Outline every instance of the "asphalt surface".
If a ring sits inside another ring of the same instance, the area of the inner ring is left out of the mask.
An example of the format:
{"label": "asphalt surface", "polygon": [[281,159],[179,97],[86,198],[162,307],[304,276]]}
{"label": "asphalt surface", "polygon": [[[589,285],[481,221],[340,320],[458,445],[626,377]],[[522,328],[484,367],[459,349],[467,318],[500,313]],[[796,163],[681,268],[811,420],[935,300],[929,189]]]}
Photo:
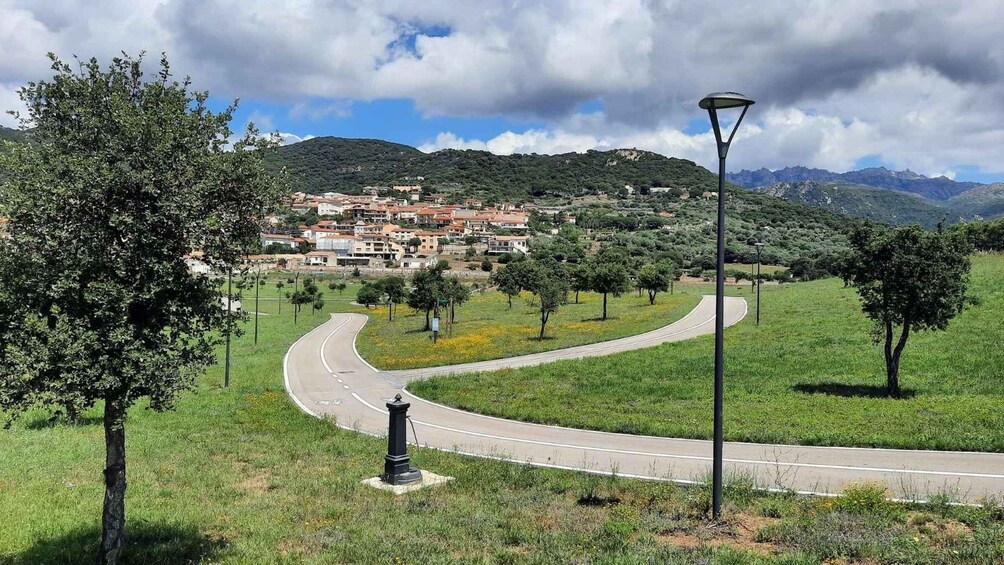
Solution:
{"label": "asphalt surface", "polygon": [[[419,445],[481,457],[509,460],[533,465],[631,477],[682,482],[699,481],[710,472],[712,447],[709,441],[630,435],[540,425],[479,415],[425,401],[403,389],[409,381],[434,375],[463,373],[542,364],[557,360],[606,355],[709,334],[714,332],[714,296],[705,296],[696,308],[680,320],[653,331],[613,341],[492,361],[401,371],[378,371],[363,360],[355,350],[354,341],[368,318],[360,314],[339,313],[295,343],[287,353],[284,365],[286,390],[301,409],[316,417],[333,417],[340,427],[385,437],[388,423],[385,404],[400,392],[411,405],[410,413]],[[838,494],[847,483],[867,481],[887,484],[893,497],[920,501],[941,492],[959,501],[970,502],[1004,493],[1004,454],[986,453],[798,446],[727,442],[724,446],[725,472],[754,473],[762,487],[818,494]],[[747,314],[746,302],[740,298],[726,297],[726,326],[735,325]],[[709,397],[708,419],[713,411]],[[714,345],[708,341],[709,357]]]}

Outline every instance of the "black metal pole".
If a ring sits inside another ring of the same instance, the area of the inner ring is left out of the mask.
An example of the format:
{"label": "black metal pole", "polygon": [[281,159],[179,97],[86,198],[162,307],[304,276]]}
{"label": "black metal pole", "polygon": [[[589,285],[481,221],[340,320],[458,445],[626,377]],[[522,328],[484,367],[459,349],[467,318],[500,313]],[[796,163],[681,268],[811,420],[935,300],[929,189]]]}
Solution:
{"label": "black metal pole", "polygon": [[715,336],[715,357],[713,455],[713,500],[712,517],[716,520],[720,518],[722,500],[723,450],[723,403],[724,295],[725,213],[726,198],[725,185],[726,156],[723,152],[724,148],[719,145],[719,179],[717,237],[716,299]]}
{"label": "black metal pole", "polygon": [[231,340],[232,318],[232,266],[228,266],[228,278],[227,309],[226,351],[225,356],[225,377],[224,386],[229,388],[230,378],[230,362]]}
{"label": "black metal pole", "polygon": [[756,324],[760,325],[760,288],[762,283],[761,280],[761,247],[757,245],[757,264],[756,287],[757,294],[756,297],[757,304],[756,315]]}
{"label": "black metal pole", "polygon": [[[742,120],[753,100],[737,93],[716,93],[703,98],[698,106],[708,110],[717,145],[719,161],[719,179],[717,237],[716,292],[714,409],[712,488],[712,518],[717,521],[721,514],[723,482],[723,428],[724,348],[724,285],[725,279],[724,266],[725,244],[725,211],[727,194],[725,188],[726,159],[729,147]],[[724,101],[724,108],[742,107],[742,111],[735,123],[727,140],[723,139],[717,114],[719,100]]]}

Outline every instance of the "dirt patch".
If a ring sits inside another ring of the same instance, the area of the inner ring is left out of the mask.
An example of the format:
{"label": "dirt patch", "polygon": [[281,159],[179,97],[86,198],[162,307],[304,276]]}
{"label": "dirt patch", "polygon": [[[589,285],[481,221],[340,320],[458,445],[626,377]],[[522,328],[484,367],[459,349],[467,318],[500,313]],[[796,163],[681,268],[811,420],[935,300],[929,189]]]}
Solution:
{"label": "dirt patch", "polygon": [[714,547],[727,546],[737,549],[765,555],[777,553],[777,547],[773,544],[756,541],[757,530],[780,521],[772,518],[744,514],[739,516],[733,524],[717,528],[698,527],[690,531],[680,531],[656,536],[659,541],[668,545],[684,549],[695,549],[706,546]]}
{"label": "dirt patch", "polygon": [[244,490],[252,494],[262,494],[268,490],[268,481],[270,477],[270,472],[265,471],[251,476],[247,478],[240,483],[240,487]]}

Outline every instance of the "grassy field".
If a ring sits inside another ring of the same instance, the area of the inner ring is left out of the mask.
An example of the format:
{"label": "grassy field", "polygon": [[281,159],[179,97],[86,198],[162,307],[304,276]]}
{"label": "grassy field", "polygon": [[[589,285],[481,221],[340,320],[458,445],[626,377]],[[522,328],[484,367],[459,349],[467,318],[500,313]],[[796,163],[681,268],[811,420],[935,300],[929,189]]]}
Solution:
{"label": "grassy field", "polygon": [[[432,450],[415,450],[414,461],[420,467],[457,478],[447,485],[397,498],[361,485],[359,480],[380,473],[386,441],[335,428],[332,422],[313,419],[298,411],[282,390],[282,358],[291,342],[326,317],[306,314],[295,327],[287,309],[278,317],[274,302],[263,303],[259,346],[252,346],[250,332],[234,342],[232,387],[222,389],[222,367],[211,368],[194,391],[183,395],[175,412],[156,414],[137,405],[128,420],[128,563],[530,563],[813,564],[833,558],[885,563],[994,563],[1003,559],[1004,512],[994,504],[969,509],[940,504],[922,509],[882,502],[880,492],[861,487],[841,501],[759,493],[741,476],[726,491],[726,519],[719,527],[708,528],[709,489],[625,480],[479,460]],[[92,563],[99,532],[103,443],[97,409],[75,425],[50,422],[43,412],[30,413],[0,434],[0,563],[15,565]],[[346,307],[332,296],[328,310]]]}
{"label": "grassy field", "polygon": [[[902,357],[901,382],[908,398],[897,400],[883,397],[885,379],[882,349],[870,341],[871,325],[861,312],[856,292],[833,279],[808,283],[763,286],[762,325],[755,326],[752,315],[726,333],[725,435],[727,440],[822,445],[871,446],[957,450],[1004,451],[1004,323],[1004,256],[978,256],[973,262],[972,293],[982,301],[955,319],[946,331],[912,335]],[[565,361],[538,367],[451,378],[443,376],[410,385],[411,390],[428,399],[479,412],[529,421],[623,432],[693,438],[710,438],[714,338],[709,337],[584,361]]]}
{"label": "grassy field", "polygon": [[[737,270],[749,273],[750,271],[750,264],[746,263],[726,263],[724,267],[728,270]],[[785,269],[785,267],[780,265],[775,265],[761,264],[761,273],[768,274],[772,274],[780,270]],[[755,270],[755,263],[754,268]]]}
{"label": "grassy field", "polygon": [[598,342],[636,334],[655,329],[682,317],[698,304],[700,287],[679,285],[675,294],[661,293],[654,305],[649,305],[647,297],[631,293],[608,299],[608,320],[601,322],[602,295],[581,292],[579,305],[573,301],[561,307],[548,323],[545,340],[539,342],[539,310],[528,304],[532,296],[528,292],[513,300],[513,307],[509,310],[506,296],[496,291],[487,291],[483,294],[476,293],[468,303],[457,309],[457,319],[451,336],[446,336],[444,324],[438,344],[432,344],[431,332],[422,332],[425,322],[424,313],[415,314],[403,304],[393,322],[387,321],[387,307],[361,308],[354,310],[370,314],[370,320],[359,335],[357,342],[358,351],[368,362],[381,369],[403,369],[495,359]]}

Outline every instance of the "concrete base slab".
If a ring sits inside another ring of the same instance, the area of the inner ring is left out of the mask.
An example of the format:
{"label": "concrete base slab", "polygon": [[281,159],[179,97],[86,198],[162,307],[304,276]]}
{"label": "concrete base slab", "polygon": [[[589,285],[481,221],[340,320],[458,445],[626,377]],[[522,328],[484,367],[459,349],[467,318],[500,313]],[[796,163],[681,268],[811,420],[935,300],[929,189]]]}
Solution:
{"label": "concrete base slab", "polygon": [[454,477],[438,475],[427,470],[422,469],[422,481],[407,485],[392,485],[384,482],[378,477],[373,477],[362,481],[362,483],[378,489],[391,492],[396,495],[400,495],[428,487],[439,485],[454,480]]}

